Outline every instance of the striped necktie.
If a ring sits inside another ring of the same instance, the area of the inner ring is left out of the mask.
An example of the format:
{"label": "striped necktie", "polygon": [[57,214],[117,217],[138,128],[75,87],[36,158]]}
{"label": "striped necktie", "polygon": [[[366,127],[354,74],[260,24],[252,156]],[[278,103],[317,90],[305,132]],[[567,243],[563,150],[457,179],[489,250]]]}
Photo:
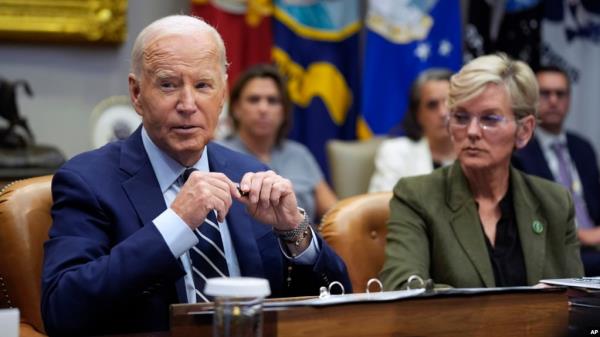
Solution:
{"label": "striped necktie", "polygon": [[[216,211],[211,210],[207,215],[203,224],[194,230],[194,232],[199,241],[190,251],[190,255],[192,262],[192,271],[197,298],[197,302],[209,302],[210,300],[203,292],[207,278],[220,277],[228,277],[229,273],[218,222],[216,216]],[[192,168],[188,168],[181,174],[182,186],[191,173],[197,169]]]}

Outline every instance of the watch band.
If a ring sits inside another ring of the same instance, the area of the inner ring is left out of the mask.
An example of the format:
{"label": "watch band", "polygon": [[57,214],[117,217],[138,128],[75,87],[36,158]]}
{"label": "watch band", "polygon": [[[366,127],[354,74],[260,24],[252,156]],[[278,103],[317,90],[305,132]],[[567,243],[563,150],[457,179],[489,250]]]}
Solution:
{"label": "watch band", "polygon": [[310,222],[307,214],[304,209],[298,207],[298,210],[303,214],[304,218],[301,222],[295,229],[289,230],[280,230],[273,228],[274,232],[279,236],[279,238],[286,242],[291,243],[296,243],[300,240],[305,237],[307,233],[305,233],[308,229]]}

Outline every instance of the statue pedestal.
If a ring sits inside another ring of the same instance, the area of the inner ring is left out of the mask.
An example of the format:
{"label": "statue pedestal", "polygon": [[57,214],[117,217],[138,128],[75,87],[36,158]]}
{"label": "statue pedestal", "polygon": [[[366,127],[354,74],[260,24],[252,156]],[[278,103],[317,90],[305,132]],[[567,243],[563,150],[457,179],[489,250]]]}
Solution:
{"label": "statue pedestal", "polygon": [[53,174],[65,161],[64,155],[57,149],[53,147],[42,145],[35,145],[23,148],[0,148],[0,187],[15,180],[45,175]]}

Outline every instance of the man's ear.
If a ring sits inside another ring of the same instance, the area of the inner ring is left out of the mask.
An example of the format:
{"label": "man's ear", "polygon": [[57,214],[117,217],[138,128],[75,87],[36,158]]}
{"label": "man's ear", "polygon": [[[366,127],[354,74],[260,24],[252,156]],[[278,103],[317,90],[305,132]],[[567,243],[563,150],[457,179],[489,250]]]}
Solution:
{"label": "man's ear", "polygon": [[515,145],[516,149],[520,149],[526,146],[532,137],[536,125],[535,116],[529,115],[520,120],[517,130],[516,137]]}
{"label": "man's ear", "polygon": [[130,99],[133,106],[137,113],[141,116],[142,114],[140,95],[141,90],[140,88],[139,81],[138,81],[133,73],[130,73],[128,77],[128,86]]}

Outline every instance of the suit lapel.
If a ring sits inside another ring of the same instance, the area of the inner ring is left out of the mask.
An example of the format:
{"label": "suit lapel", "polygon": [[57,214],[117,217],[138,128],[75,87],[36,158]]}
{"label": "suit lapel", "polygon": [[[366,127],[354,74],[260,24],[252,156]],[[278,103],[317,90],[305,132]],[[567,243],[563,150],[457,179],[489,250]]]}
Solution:
{"label": "suit lapel", "polygon": [[131,176],[123,182],[122,186],[130,200],[143,225],[151,221],[166,209],[166,205],[159,185],[150,162],[143,146],[140,126],[123,144],[120,161],[120,168]]}
{"label": "suit lapel", "polygon": [[[513,192],[513,198],[516,220],[525,264],[527,272],[527,280],[529,284],[537,283],[542,277],[545,252],[546,235],[548,222],[539,211],[539,204],[536,199],[530,192],[522,174],[514,168],[511,168],[511,185]],[[534,228],[539,228],[540,224],[542,229],[535,231]]]}
{"label": "suit lapel", "polygon": [[450,224],[460,245],[477,271],[485,287],[495,287],[495,280],[484,237],[475,203],[459,163],[457,162],[450,168],[448,172],[446,201],[452,212],[450,220]]}
{"label": "suit lapel", "polygon": [[[234,200],[226,218],[233,245],[236,253],[240,269],[241,275],[245,276],[264,277],[264,272],[257,242],[254,238],[256,235],[261,236],[267,233],[270,229],[266,226],[262,226],[258,229],[259,233],[254,233],[256,225],[254,225],[247,213],[243,203]],[[211,172],[221,172],[234,181],[239,181],[243,173],[228,163],[227,153],[221,150],[209,142],[208,147],[209,165]]]}

